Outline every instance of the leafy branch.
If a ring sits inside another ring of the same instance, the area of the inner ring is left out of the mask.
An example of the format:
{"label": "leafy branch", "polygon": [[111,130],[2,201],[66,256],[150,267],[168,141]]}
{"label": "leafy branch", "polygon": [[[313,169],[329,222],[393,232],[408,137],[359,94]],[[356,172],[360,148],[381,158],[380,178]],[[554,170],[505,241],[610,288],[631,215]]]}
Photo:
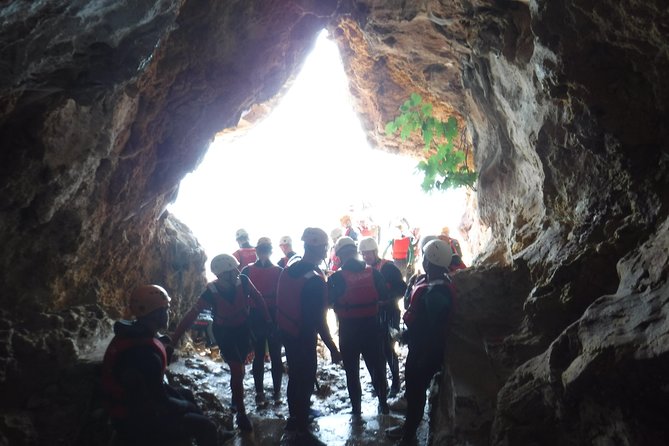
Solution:
{"label": "leafy branch", "polygon": [[426,159],[419,162],[417,169],[423,172],[424,178],[421,187],[426,192],[436,189],[442,189],[455,188],[464,186],[472,188],[477,178],[477,173],[469,169],[466,162],[466,153],[461,150],[455,150],[454,145],[459,133],[457,121],[452,115],[446,121],[442,121],[432,116],[433,105],[423,101],[421,96],[416,93],[412,93],[409,99],[399,107],[400,114],[394,120],[387,123],[385,129],[387,135],[392,135],[399,131],[403,142],[417,131],[422,137]]}

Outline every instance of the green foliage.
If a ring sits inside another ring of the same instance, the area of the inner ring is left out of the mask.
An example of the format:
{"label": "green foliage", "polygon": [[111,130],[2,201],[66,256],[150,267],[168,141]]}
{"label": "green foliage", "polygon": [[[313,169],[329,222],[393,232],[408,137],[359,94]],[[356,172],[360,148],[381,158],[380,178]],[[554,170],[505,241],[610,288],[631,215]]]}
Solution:
{"label": "green foliage", "polygon": [[402,104],[399,108],[400,113],[394,120],[387,123],[385,129],[387,135],[392,135],[399,131],[402,141],[406,141],[414,132],[418,132],[422,137],[425,153],[429,154],[425,160],[419,162],[417,169],[423,172],[424,176],[422,187],[425,192],[435,189],[442,189],[455,188],[464,186],[472,188],[477,178],[477,173],[469,170],[465,162],[466,156],[464,152],[453,148],[459,132],[456,119],[452,116],[445,122],[432,117],[432,104],[423,102],[421,96],[416,93],[412,93],[409,99]]}

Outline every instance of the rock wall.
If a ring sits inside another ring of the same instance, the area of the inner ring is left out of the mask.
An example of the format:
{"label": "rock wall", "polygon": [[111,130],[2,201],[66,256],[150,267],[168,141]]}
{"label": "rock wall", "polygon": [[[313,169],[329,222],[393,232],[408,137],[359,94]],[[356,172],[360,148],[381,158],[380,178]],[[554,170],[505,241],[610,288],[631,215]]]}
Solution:
{"label": "rock wall", "polygon": [[[203,284],[204,255],[191,233],[163,209],[175,195],[179,180],[197,165],[215,132],[235,126],[246,112],[261,109],[296,72],[320,29],[327,26],[341,49],[354,98],[370,141],[387,150],[418,153],[419,147],[383,137],[383,127],[412,91],[434,104],[436,116],[457,115],[475,149],[470,162],[481,174],[466,226],[479,249],[478,267],[454,276],[461,292],[443,388],[453,388],[435,417],[432,435],[462,444],[657,444],[669,435],[657,415],[666,411],[667,389],[667,203],[667,133],[669,12],[661,0],[469,1],[313,1],[99,0],[14,2],[0,5],[0,256],[2,300],[0,387],[2,392],[0,433],[14,444],[35,444],[56,428],[45,421],[52,406],[42,402],[45,395],[69,393],[53,385],[59,374],[26,373],[42,364],[58,371],[105,339],[106,312],[120,316],[126,294],[139,282],[162,282],[174,297],[173,316],[180,315]],[[16,426],[33,426],[35,434],[16,437]],[[72,430],[60,425],[58,438],[73,438]],[[4,392],[18,384],[27,389],[24,393]],[[82,331],[90,318],[97,328]],[[217,197],[202,197],[204,206]]]}

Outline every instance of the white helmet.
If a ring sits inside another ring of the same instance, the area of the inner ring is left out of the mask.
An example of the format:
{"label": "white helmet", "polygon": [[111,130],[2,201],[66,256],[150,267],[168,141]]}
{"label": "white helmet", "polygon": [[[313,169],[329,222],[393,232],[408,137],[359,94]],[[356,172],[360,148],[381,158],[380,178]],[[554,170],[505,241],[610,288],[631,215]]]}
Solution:
{"label": "white helmet", "polygon": [[292,240],[290,236],[284,236],[280,238],[279,245],[291,245],[292,247]]}
{"label": "white helmet", "polygon": [[433,264],[447,269],[450,265],[452,257],[452,251],[450,245],[442,240],[437,239],[429,242],[424,246],[423,258]]}
{"label": "white helmet", "polygon": [[211,271],[217,276],[225,272],[234,270],[238,268],[239,264],[236,258],[231,255],[227,254],[221,254],[214,257],[211,262]]}
{"label": "white helmet", "polygon": [[378,251],[378,245],[376,241],[373,237],[365,237],[360,241],[359,246],[359,250],[360,252],[371,251]]}
{"label": "white helmet", "polygon": [[321,228],[315,228],[309,227],[304,230],[301,240],[307,245],[312,246],[317,246],[328,245],[328,241],[327,234]]}
{"label": "white helmet", "polygon": [[428,236],[424,236],[420,241],[420,246],[421,252],[424,252],[425,247],[429,242],[437,239],[438,237],[434,235],[426,235]]}
{"label": "white helmet", "polygon": [[249,236],[248,232],[244,229],[243,228],[237,230],[235,236],[236,236],[236,240],[245,239],[243,238],[248,239],[249,237]]}
{"label": "white helmet", "polygon": [[355,249],[355,242],[352,238],[347,236],[342,236],[344,237],[339,238],[335,246],[335,252],[338,256],[339,251],[343,248],[347,246],[353,246]]}
{"label": "white helmet", "polygon": [[343,234],[343,232],[341,228],[337,227],[338,228],[333,229],[330,234],[331,239],[334,241],[338,240]]}

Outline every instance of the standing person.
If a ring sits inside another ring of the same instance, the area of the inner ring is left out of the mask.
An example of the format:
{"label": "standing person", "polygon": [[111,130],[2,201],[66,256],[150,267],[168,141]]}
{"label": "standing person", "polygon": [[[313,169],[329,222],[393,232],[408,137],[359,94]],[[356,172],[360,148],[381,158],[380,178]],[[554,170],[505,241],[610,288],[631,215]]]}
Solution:
{"label": "standing person", "polygon": [[271,239],[262,236],[256,245],[257,261],[242,270],[242,275],[247,275],[263,297],[272,321],[271,325],[265,324],[262,314],[255,307],[251,311],[251,321],[255,339],[254,348],[255,354],[252,367],[252,371],[256,393],[256,403],[261,405],[266,403],[263,384],[264,376],[264,359],[266,346],[271,360],[271,371],[273,386],[273,401],[280,401],[283,367],[281,356],[281,342],[276,331],[276,294],[278,282],[282,269],[271,263],[270,258],[272,251]]}
{"label": "standing person", "polygon": [[[398,395],[400,388],[399,359],[395,349],[395,342],[391,335],[391,329],[399,330],[400,314],[398,303],[405,293],[407,286],[402,277],[400,270],[389,260],[379,258],[378,251],[378,244],[373,237],[361,239],[359,247],[362,257],[367,265],[380,272],[384,279],[386,288],[389,294],[388,299],[380,304],[379,313],[379,319],[381,326],[383,351],[385,359],[390,369],[392,378],[390,391],[387,397],[392,398]],[[384,378],[385,376],[385,364],[384,366]]]}
{"label": "standing person", "polygon": [[424,251],[423,267],[426,273],[426,279],[413,285],[409,307],[403,316],[408,329],[402,333],[402,339],[408,343],[408,354],[405,365],[407,412],[404,425],[385,430],[388,437],[401,439],[401,444],[412,444],[416,439],[416,433],[423,416],[426,399],[426,392],[434,375],[442,369],[448,318],[452,310],[454,302],[454,292],[447,274],[452,255],[449,244],[441,240],[434,240],[426,244]]}
{"label": "standing person", "polygon": [[396,237],[391,240],[384,251],[383,255],[384,259],[389,248],[391,248],[391,251],[393,262],[401,272],[402,277],[406,277],[409,264],[413,262],[413,239],[404,232],[404,225],[400,223],[397,225],[398,233]]}
{"label": "standing person", "polygon": [[343,235],[343,231],[339,228],[336,228],[331,231],[330,236],[332,242],[332,246],[328,257],[327,265],[327,269],[332,272],[336,271],[340,268],[341,264],[340,260],[337,256],[335,252],[335,246],[337,242]]}
{"label": "standing person", "polygon": [[277,324],[284,343],[288,365],[288,383],[287,394],[289,410],[289,417],[282,440],[290,444],[311,445],[326,445],[308,430],[310,405],[310,400],[316,380],[317,360],[316,350],[318,333],[328,348],[335,363],[341,361],[341,356],[330,334],[326,319],[327,306],[326,299],[327,288],[324,275],[318,266],[326,257],[328,246],[327,234],[319,228],[306,228],[302,237],[304,244],[304,257],[283,270],[280,277],[277,294]]}
{"label": "standing person", "polygon": [[249,236],[248,232],[244,229],[240,229],[236,231],[236,240],[239,246],[239,249],[233,253],[233,255],[239,263],[239,269],[240,271],[246,266],[256,261],[257,257],[256,254],[256,250],[249,242]]}
{"label": "standing person", "polygon": [[296,255],[296,252],[293,251],[292,244],[292,238],[289,236],[282,236],[279,242],[279,246],[284,254],[283,258],[279,260],[278,265],[279,267],[284,268],[286,267],[289,261],[292,257]]}
{"label": "standing person", "polygon": [[206,308],[212,309],[214,319],[213,324],[213,333],[220,350],[220,354],[230,367],[230,385],[233,403],[237,409],[236,422],[240,430],[248,432],[254,430],[245,410],[243,380],[245,372],[244,361],[251,349],[251,332],[249,320],[250,307],[249,302],[253,302],[267,324],[271,322],[264,299],[248,277],[239,273],[239,264],[233,255],[219,254],[211,260],[211,270],[218,278],[209,284],[197,301],[180,322],[174,334],[175,345],[200,312]]}
{"label": "standing person", "polygon": [[137,319],[131,322],[119,321],[114,324],[114,336],[104,355],[102,375],[102,387],[109,406],[110,418],[118,436],[124,444],[157,444],[178,439],[188,440],[195,437],[198,446],[215,446],[217,442],[217,429],[215,424],[204,415],[195,403],[192,393],[184,389],[177,389],[167,384],[164,377],[171,353],[158,336],[158,331],[167,327],[170,298],[165,289],[157,285],[143,285],[133,291],[129,300],[129,311]]}
{"label": "standing person", "polygon": [[378,316],[379,303],[388,300],[384,277],[376,270],[368,267],[361,261],[357,259],[357,250],[354,240],[345,236],[337,241],[336,252],[342,261],[342,267],[328,279],[329,297],[339,322],[339,340],[343,363],[346,373],[348,391],[354,416],[361,416],[361,398],[362,394],[359,374],[361,353],[369,372],[379,401],[378,412],[382,414],[390,413],[387,403],[387,384],[385,376],[385,365],[382,351],[381,332]]}
{"label": "standing person", "polygon": [[453,255],[451,262],[451,264],[449,268],[450,272],[454,272],[458,270],[467,268],[466,264],[462,261],[462,252],[461,247],[459,243],[456,239],[450,237],[450,228],[446,226],[442,228],[441,234],[437,237],[447,243],[448,243],[451,248]]}
{"label": "standing person", "polygon": [[341,217],[340,222],[343,228],[344,228],[343,235],[349,237],[355,241],[359,240],[358,239],[358,233],[353,226],[350,215],[346,214]]}

